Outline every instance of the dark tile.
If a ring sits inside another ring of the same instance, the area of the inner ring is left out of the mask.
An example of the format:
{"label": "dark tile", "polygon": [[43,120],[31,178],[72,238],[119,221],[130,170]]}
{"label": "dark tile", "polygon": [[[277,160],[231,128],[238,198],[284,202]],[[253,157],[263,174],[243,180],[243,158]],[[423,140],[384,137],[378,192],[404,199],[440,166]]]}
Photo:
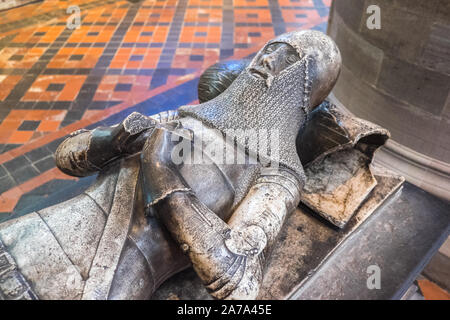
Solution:
{"label": "dark tile", "polygon": [[30,163],[26,158],[25,156],[20,156],[4,163],[3,165],[10,173],[15,171],[19,169],[20,168],[25,167],[30,165]]}
{"label": "dark tile", "polygon": [[129,61],[142,61],[143,59],[143,55],[131,55]]}
{"label": "dark tile", "polygon": [[31,162],[35,162],[41,160],[46,157],[47,157],[52,154],[49,149],[48,149],[44,146],[43,146],[26,153],[25,152],[25,157],[31,161]]}
{"label": "dark tile", "polygon": [[4,153],[8,151],[16,148],[22,145],[20,144],[5,144],[2,151],[0,152]]}
{"label": "dark tile", "polygon": [[0,177],[4,177],[7,173],[6,169],[1,165],[0,166]]}
{"label": "dark tile", "polygon": [[46,34],[46,32],[36,32],[32,35],[35,36],[42,36]]}
{"label": "dark tile", "polygon": [[33,109],[38,110],[46,110],[51,109],[53,103],[45,101],[40,101],[42,102],[37,102],[33,107]]}
{"label": "dark tile", "polygon": [[30,165],[21,168],[11,173],[12,178],[18,183],[16,184],[21,184],[29,180],[30,179],[39,175],[39,171]]}
{"label": "dark tile", "polygon": [[8,59],[11,61],[21,61],[24,57],[24,55],[13,55]]}
{"label": "dark tile", "polygon": [[63,140],[65,140],[66,137],[64,137],[53,141],[47,145],[46,146],[50,151],[54,153]]}
{"label": "dark tile", "polygon": [[81,119],[85,112],[85,110],[87,108],[87,104],[84,110],[72,110],[68,111],[64,119],[65,120],[72,120],[77,121]]}
{"label": "dark tile", "polygon": [[15,181],[9,176],[5,176],[0,178],[0,194],[12,188],[16,185]]}
{"label": "dark tile", "polygon": [[204,56],[202,55],[190,55],[190,61],[202,61],[204,60]]}
{"label": "dark tile", "polygon": [[115,85],[114,91],[130,91],[132,87],[132,84],[128,83],[118,83],[117,85],[116,83],[116,87]]}
{"label": "dark tile", "polygon": [[61,91],[65,86],[65,84],[61,83],[50,83],[48,87],[47,86],[47,91]]}
{"label": "dark tile", "polygon": [[24,120],[17,130],[22,131],[32,131],[36,130],[40,123],[40,121],[38,121]]}
{"label": "dark tile", "polygon": [[69,58],[70,61],[79,61],[83,59],[84,55],[82,54],[73,54],[75,55],[71,55]]}
{"label": "dark tile", "polygon": [[249,32],[248,35],[250,37],[261,37],[261,33],[259,32]]}
{"label": "dark tile", "polygon": [[69,109],[70,105],[71,105],[71,101],[55,101],[52,109],[60,110],[64,110]]}
{"label": "dark tile", "polygon": [[46,171],[50,169],[55,167],[55,161],[53,157],[54,156],[49,156],[35,163],[34,164],[34,165],[41,173]]}
{"label": "dark tile", "polygon": [[207,32],[195,32],[195,36],[198,37],[203,37],[207,35]]}
{"label": "dark tile", "polygon": [[88,31],[87,36],[98,36],[99,34],[99,32],[89,32]]}
{"label": "dark tile", "polygon": [[104,109],[108,107],[108,102],[106,101],[94,101],[89,104],[88,109],[93,110],[100,110]]}

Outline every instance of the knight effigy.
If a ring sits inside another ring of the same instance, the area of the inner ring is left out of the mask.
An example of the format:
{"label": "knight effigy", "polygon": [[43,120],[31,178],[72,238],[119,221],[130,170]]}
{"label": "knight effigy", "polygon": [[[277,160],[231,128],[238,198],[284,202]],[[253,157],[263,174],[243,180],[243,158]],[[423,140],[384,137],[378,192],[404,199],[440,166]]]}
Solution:
{"label": "knight effigy", "polygon": [[341,59],[337,45],[327,36],[317,31],[297,31],[281,35],[270,41],[250,60],[221,62],[204,71],[199,83],[199,104],[184,106],[152,116],[134,113],[115,126],[76,131],[60,144],[56,154],[56,165],[66,174],[81,177],[99,173],[96,182],[80,195],[66,201],[0,224],[0,298],[5,299],[149,299],[166,280],[191,266],[209,295],[217,299],[260,299],[266,287],[273,251],[282,250],[280,236],[288,218],[297,213],[296,209],[301,203],[327,223],[338,229],[352,224],[351,231],[367,218],[403,180],[389,173],[376,171],[371,165],[375,151],[387,141],[390,132],[374,124],[356,117],[326,100],[339,76]]}

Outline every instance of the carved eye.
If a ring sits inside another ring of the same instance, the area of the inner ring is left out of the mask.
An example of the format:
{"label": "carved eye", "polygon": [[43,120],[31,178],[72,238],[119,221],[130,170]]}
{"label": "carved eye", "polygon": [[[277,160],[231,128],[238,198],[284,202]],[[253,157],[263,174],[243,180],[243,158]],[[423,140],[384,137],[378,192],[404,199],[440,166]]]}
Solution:
{"label": "carved eye", "polygon": [[270,53],[274,51],[274,50],[273,46],[268,46],[265,51],[266,53]]}

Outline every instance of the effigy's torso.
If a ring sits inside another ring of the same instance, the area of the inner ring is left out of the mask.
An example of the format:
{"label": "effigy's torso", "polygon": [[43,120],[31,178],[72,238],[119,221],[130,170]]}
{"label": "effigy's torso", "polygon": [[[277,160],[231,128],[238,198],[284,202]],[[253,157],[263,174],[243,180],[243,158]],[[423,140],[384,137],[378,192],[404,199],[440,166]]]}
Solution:
{"label": "effigy's torso", "polygon": [[[6,298],[17,298],[30,286],[39,299],[148,299],[162,282],[174,274],[188,267],[190,263],[155,216],[146,214],[141,186],[139,153],[111,164],[101,172],[96,182],[81,195],[64,202],[7,222],[0,225],[0,238],[9,254],[15,262],[15,266],[27,281],[23,288],[1,288]],[[254,164],[232,164],[195,162],[184,165],[181,171],[183,176],[202,201],[208,207],[224,220],[228,219],[234,207],[245,192],[260,167]],[[203,126],[202,131],[203,144],[207,144],[216,139],[222,139],[212,130]],[[199,124],[197,120],[186,118],[180,120],[184,128],[195,130]],[[16,278],[11,273],[7,277]]]}

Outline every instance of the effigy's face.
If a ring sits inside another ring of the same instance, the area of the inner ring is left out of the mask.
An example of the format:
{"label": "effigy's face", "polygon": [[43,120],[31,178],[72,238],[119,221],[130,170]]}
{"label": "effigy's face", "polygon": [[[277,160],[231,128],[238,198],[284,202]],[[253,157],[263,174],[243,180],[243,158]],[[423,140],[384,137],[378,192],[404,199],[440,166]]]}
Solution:
{"label": "effigy's face", "polygon": [[273,77],[277,75],[283,70],[300,60],[299,54],[293,47],[286,43],[280,42],[275,42],[269,44],[263,49],[261,53],[256,59],[249,71],[253,75],[260,78],[267,79],[270,77]]}

